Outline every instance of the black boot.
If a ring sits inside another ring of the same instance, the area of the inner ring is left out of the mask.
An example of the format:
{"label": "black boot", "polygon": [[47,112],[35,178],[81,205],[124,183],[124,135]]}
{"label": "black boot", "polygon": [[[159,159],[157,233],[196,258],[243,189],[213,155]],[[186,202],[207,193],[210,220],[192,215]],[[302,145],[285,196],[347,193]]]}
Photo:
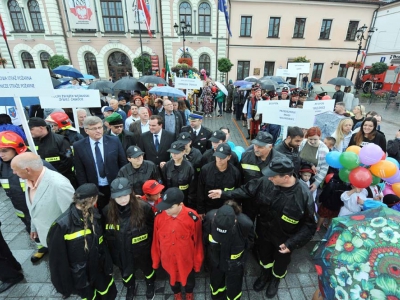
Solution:
{"label": "black boot", "polygon": [[256,280],[253,285],[253,289],[257,292],[258,292],[264,289],[267,284],[271,279],[272,274],[271,273],[271,268],[265,269],[263,268],[261,272],[261,274]]}
{"label": "black boot", "polygon": [[250,139],[250,130],[248,130],[248,137],[247,135],[246,139]]}
{"label": "black boot", "polygon": [[135,284],[132,285],[127,288],[126,299],[127,300],[133,300],[135,295]]}
{"label": "black boot", "polygon": [[266,291],[266,297],[268,298],[272,298],[277,294],[280,282],[280,278],[278,278],[274,276],[272,276],[272,279]]}

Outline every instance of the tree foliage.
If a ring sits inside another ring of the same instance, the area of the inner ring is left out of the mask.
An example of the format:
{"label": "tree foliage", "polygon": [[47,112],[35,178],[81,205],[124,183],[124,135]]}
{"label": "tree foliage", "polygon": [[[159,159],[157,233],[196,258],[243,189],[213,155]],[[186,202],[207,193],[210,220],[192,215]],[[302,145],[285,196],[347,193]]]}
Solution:
{"label": "tree foliage", "polygon": [[71,62],[62,55],[54,55],[49,58],[48,65],[50,68],[51,69],[57,68],[58,66],[65,65],[69,65],[70,63]]}
{"label": "tree foliage", "polygon": [[[152,66],[150,58],[147,56],[139,56],[135,58],[134,57],[133,62],[134,66],[138,71],[144,75],[146,75],[145,73],[150,70],[151,70],[151,66]],[[142,58],[144,62],[144,71],[143,69]]]}
{"label": "tree foliage", "polygon": [[305,57],[307,56],[298,56],[300,57],[296,57],[293,61],[293,62],[304,63],[308,63],[311,61]]}
{"label": "tree foliage", "polygon": [[221,58],[219,59],[218,60],[218,71],[223,72],[221,73],[226,73],[230,72],[231,69],[233,65],[229,59],[227,58]]}
{"label": "tree foliage", "polygon": [[368,70],[370,74],[375,75],[377,75],[383,73],[388,70],[388,65],[386,63],[380,62],[376,62],[378,63],[373,63],[371,68]]}

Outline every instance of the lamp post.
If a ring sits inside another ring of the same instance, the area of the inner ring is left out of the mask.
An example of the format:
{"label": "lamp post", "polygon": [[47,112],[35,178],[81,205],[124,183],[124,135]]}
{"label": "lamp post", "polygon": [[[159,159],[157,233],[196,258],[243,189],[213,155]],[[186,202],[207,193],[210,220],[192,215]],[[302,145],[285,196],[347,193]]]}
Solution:
{"label": "lamp post", "polygon": [[[371,37],[375,30],[372,28],[368,31],[368,35],[366,39],[364,36],[364,34],[366,30],[368,27],[364,24],[363,26],[359,28],[356,32],[356,40],[358,40],[359,41],[357,53],[355,63],[357,63],[358,57],[360,53],[362,46],[362,41],[365,40],[366,40]],[[355,67],[353,67],[353,69],[351,77],[351,82],[353,79],[354,74],[355,70]]]}
{"label": "lamp post", "polygon": [[178,26],[175,22],[174,27],[175,31],[177,34],[181,34],[183,37],[183,56],[185,59],[185,33],[187,33],[191,32],[191,27],[190,23],[186,23],[184,19],[183,18],[180,22],[180,26]]}

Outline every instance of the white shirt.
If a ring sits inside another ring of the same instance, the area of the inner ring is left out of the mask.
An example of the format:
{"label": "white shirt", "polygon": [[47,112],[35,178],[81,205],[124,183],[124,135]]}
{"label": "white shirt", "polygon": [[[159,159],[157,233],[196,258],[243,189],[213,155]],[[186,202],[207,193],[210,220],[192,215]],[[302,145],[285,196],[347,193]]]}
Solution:
{"label": "white shirt", "polygon": [[[98,185],[101,186],[105,186],[109,184],[107,178],[108,177],[101,178],[99,173],[96,161],[95,145],[96,141],[92,140],[89,136],[90,145],[92,150],[93,158],[94,158],[97,175],[98,181]],[[103,137],[98,141],[100,143],[98,144],[104,163],[104,148]]]}
{"label": "white shirt", "polygon": [[199,133],[201,129],[201,124],[200,126],[197,130],[193,129],[193,133],[197,136]]}
{"label": "white shirt", "polygon": [[146,124],[141,123],[141,132],[144,133],[148,131],[149,131],[149,122],[148,120]]}
{"label": "white shirt", "polygon": [[155,145],[155,135],[157,135],[159,143],[161,143],[161,137],[163,129],[162,131],[162,129],[158,132],[160,133],[154,134],[153,135],[153,142]]}

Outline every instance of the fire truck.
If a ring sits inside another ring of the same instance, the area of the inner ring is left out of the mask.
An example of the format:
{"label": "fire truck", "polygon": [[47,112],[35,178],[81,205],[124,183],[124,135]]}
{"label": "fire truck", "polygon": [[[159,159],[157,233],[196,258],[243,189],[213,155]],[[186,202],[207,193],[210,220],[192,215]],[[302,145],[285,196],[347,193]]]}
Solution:
{"label": "fire truck", "polygon": [[365,93],[369,93],[373,90],[393,91],[397,93],[400,92],[400,66],[390,66],[386,72],[376,75],[369,74],[368,70],[372,67],[367,65],[360,73],[360,78],[362,82],[362,88]]}

